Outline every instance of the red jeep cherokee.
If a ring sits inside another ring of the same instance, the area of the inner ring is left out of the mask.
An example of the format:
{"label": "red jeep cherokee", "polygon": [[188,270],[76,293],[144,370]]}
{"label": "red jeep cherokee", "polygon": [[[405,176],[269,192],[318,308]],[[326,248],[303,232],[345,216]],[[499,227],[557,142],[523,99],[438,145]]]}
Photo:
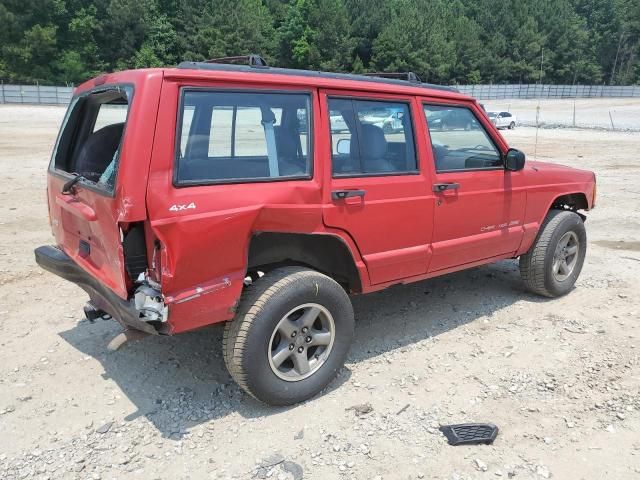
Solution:
{"label": "red jeep cherokee", "polygon": [[184,63],[175,68],[126,71],[100,76],[77,87],[55,146],[48,175],[49,213],[57,246],[38,247],[35,258],[43,268],[79,285],[91,298],[84,311],[90,319],[111,315],[127,328],[154,334],[174,334],[225,321],[224,359],[233,378],[245,391],[268,404],[285,405],[308,399],[329,384],[343,364],[353,337],[354,317],[349,294],[366,293],[504,259],[519,257],[522,277],[528,290],[551,298],[569,292],[581,271],[586,251],[585,218],[576,211],[592,209],[596,193],[594,173],[541,162],[525,162],[524,153],[509,148],[476,101],[449,88],[387,78],[270,68],[257,62],[251,65]]}

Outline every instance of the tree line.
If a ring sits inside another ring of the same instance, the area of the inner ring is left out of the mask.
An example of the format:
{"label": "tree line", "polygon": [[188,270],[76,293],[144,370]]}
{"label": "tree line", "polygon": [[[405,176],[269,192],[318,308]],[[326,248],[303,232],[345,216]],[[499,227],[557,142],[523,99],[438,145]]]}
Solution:
{"label": "tree line", "polygon": [[183,60],[197,60],[258,52],[273,66],[351,72],[414,72],[424,81],[445,84],[506,83],[629,84],[640,83],[640,0],[338,0],[0,0],[0,79],[11,82],[78,83],[103,72],[132,68],[175,65]]}

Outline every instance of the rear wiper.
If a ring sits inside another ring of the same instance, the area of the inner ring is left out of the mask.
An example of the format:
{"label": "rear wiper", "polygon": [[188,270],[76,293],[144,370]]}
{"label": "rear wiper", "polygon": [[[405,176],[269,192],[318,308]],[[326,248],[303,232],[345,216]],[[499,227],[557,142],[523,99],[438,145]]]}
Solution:
{"label": "rear wiper", "polygon": [[61,193],[64,195],[68,195],[73,193],[72,189],[77,182],[81,180],[86,180],[86,178],[79,174],[75,173],[74,172],[74,177],[68,181],[63,185]]}

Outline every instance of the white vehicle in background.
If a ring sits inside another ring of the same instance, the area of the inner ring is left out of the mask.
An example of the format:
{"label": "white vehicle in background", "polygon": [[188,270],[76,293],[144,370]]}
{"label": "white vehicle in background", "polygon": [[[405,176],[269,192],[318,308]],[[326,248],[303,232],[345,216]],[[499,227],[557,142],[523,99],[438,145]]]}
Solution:
{"label": "white vehicle in background", "polygon": [[405,113],[401,110],[396,108],[377,108],[370,111],[359,114],[360,123],[374,125],[380,128],[382,128],[384,133],[394,133],[403,129],[403,125],[402,118]]}
{"label": "white vehicle in background", "polygon": [[492,123],[499,129],[503,128],[514,129],[516,125],[517,121],[516,116],[508,112],[487,112],[487,114]]}

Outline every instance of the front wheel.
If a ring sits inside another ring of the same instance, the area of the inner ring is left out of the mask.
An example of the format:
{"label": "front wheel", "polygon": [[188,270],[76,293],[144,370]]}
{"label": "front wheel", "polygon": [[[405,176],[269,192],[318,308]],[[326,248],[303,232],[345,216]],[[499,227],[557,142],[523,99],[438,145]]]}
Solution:
{"label": "front wheel", "polygon": [[574,285],[581,271],[586,253],[586,232],[583,221],[576,213],[564,210],[551,210],[547,216],[534,243],[528,252],[520,257],[520,272],[523,280],[528,290],[543,296],[552,297],[557,297],[568,293]]}
{"label": "front wheel", "polygon": [[235,318],[226,324],[223,342],[224,359],[231,376],[248,394],[270,405],[289,405],[301,402],[315,395],[328,385],[343,365],[353,337],[354,327],[354,318],[352,306],[344,289],[331,278],[315,271],[297,267],[288,267],[272,270],[246,289]]}
{"label": "front wheel", "polygon": [[513,130],[515,127],[515,122],[511,121],[513,122],[510,123],[508,128],[511,130]]}

